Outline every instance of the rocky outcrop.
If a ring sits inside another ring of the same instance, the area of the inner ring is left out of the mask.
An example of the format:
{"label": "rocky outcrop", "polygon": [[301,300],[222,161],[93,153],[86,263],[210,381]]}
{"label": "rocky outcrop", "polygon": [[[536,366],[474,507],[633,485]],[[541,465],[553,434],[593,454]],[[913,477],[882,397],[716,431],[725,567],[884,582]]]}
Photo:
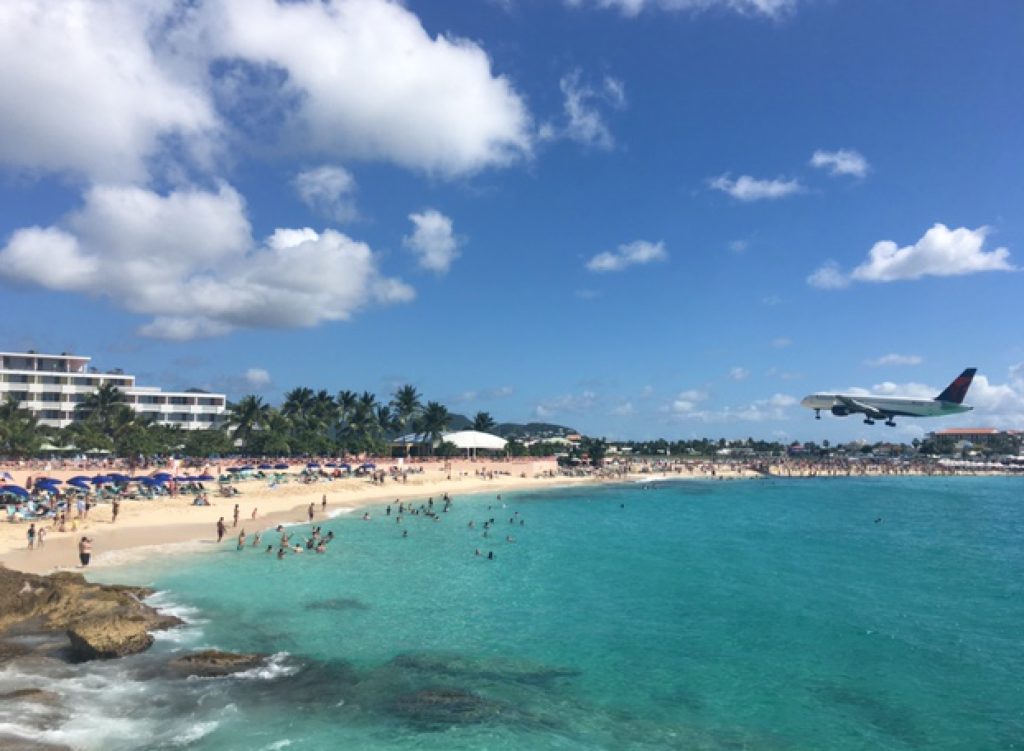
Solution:
{"label": "rocky outcrop", "polygon": [[216,650],[208,650],[201,652],[174,658],[167,664],[173,671],[186,675],[206,678],[226,676],[256,668],[264,664],[267,659],[266,655],[258,654],[221,652]]}
{"label": "rocky outcrop", "polygon": [[65,572],[44,576],[23,573],[0,567],[0,636],[27,633],[65,632],[69,637],[71,659],[78,661],[115,658],[143,651],[153,643],[152,631],[174,627],[184,624],[179,618],[162,614],[140,601],[153,592],[145,588],[90,583],[80,574]]}

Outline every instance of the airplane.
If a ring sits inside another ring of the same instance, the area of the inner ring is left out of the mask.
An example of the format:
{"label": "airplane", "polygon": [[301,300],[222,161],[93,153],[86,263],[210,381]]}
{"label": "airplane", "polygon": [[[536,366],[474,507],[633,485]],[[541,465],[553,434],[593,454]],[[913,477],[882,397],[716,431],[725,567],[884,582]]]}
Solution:
{"label": "airplane", "polygon": [[871,425],[878,419],[884,419],[887,426],[895,426],[894,418],[898,416],[913,417],[928,417],[941,416],[969,411],[973,408],[962,403],[967,393],[977,369],[968,367],[934,399],[918,399],[902,397],[818,393],[807,396],[801,402],[801,406],[815,410],[816,419],[821,419],[821,409],[829,410],[833,415],[843,417],[857,413],[865,414],[864,423]]}

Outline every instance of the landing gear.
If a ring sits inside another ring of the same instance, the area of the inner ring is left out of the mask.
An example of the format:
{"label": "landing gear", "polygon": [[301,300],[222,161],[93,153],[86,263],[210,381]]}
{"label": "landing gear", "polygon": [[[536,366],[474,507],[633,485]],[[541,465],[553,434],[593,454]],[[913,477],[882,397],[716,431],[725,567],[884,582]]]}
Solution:
{"label": "landing gear", "polygon": [[891,418],[884,423],[887,426],[891,427],[895,427],[897,425],[896,424]]}
{"label": "landing gear", "polygon": [[864,419],[864,423],[868,425],[874,425],[875,421],[871,418],[869,417]]}
{"label": "landing gear", "polygon": [[821,419],[820,409],[815,409],[815,418],[819,420]]}

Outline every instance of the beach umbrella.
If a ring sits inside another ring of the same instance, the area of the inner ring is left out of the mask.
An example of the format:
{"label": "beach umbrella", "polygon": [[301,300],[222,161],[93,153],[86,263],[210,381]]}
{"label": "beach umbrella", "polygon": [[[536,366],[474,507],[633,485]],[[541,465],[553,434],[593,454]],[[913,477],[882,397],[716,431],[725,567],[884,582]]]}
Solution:
{"label": "beach umbrella", "polygon": [[90,489],[88,482],[85,480],[80,480],[73,478],[68,480],[68,484],[78,489],[89,491]]}
{"label": "beach umbrella", "polygon": [[286,470],[290,469],[290,465],[289,465],[285,463],[279,463],[274,466],[274,469],[281,470]]}
{"label": "beach umbrella", "polygon": [[263,464],[258,465],[258,469],[263,470],[269,470],[274,468],[272,465],[265,463]]}
{"label": "beach umbrella", "polygon": [[166,472],[157,472],[152,475],[152,479],[165,480],[170,479],[174,476],[170,473]]}
{"label": "beach umbrella", "polygon": [[25,488],[15,485],[5,485],[0,487],[0,495],[10,495],[27,498],[31,495]]}
{"label": "beach umbrella", "polygon": [[351,464],[347,463],[343,463],[339,465],[339,469],[340,468],[348,470],[351,470]]}
{"label": "beach umbrella", "polygon": [[375,469],[376,465],[373,463],[365,463],[360,466],[360,469]]}
{"label": "beach umbrella", "polygon": [[89,476],[81,475],[80,475],[72,477],[70,480],[83,481],[90,481],[92,478]]}
{"label": "beach umbrella", "polygon": [[320,464],[318,463],[308,463],[306,466],[307,469],[318,469],[320,468]]}
{"label": "beach umbrella", "polygon": [[9,473],[11,472],[4,471],[2,476],[4,479],[13,481],[13,476]]}
{"label": "beach umbrella", "polygon": [[212,481],[215,479],[212,475],[204,474],[197,477],[196,480],[203,482]]}

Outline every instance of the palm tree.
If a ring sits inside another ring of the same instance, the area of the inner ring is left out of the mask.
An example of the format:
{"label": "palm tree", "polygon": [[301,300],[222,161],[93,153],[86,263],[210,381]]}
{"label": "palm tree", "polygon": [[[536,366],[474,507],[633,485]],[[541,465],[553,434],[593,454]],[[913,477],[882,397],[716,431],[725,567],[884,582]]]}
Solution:
{"label": "palm tree", "polygon": [[245,447],[253,437],[254,432],[262,428],[269,414],[270,408],[261,397],[253,395],[244,396],[238,403],[228,403],[226,413],[226,418],[223,425],[226,430],[234,429],[233,435],[236,442]]}
{"label": "palm tree", "polygon": [[93,393],[86,396],[76,409],[76,418],[96,425],[104,434],[111,435],[112,425],[115,418],[115,413],[119,412],[118,407],[127,406],[127,398],[124,392],[113,383],[108,381],[99,385]]}
{"label": "palm tree", "polygon": [[281,409],[282,414],[292,420],[294,424],[301,428],[305,426],[313,411],[315,399],[314,392],[309,387],[298,387],[285,394],[285,399]]}
{"label": "palm tree", "polygon": [[475,416],[473,422],[472,429],[476,431],[488,433],[493,432],[497,425],[492,416],[487,412],[478,412]]}
{"label": "palm tree", "polygon": [[8,454],[14,456],[31,456],[38,453],[43,442],[43,434],[36,417],[30,410],[22,408],[20,400],[9,392],[6,398],[0,406],[0,453]]}
{"label": "palm tree", "polygon": [[421,397],[413,385],[404,385],[394,392],[391,403],[400,426],[400,430],[405,430],[412,420],[422,410]]}
{"label": "palm tree", "polygon": [[443,434],[447,429],[450,422],[451,416],[447,408],[435,401],[427,402],[416,423],[416,432],[421,433],[429,440],[431,448],[435,442],[439,442]]}

